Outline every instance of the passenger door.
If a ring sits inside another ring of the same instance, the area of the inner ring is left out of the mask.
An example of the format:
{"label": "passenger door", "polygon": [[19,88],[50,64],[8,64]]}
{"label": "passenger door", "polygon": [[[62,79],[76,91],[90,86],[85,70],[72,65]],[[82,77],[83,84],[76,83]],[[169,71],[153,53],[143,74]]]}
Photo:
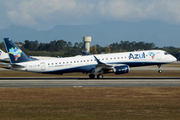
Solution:
{"label": "passenger door", "polygon": [[41,65],[41,69],[43,72],[46,68],[45,67],[45,62],[42,62]]}

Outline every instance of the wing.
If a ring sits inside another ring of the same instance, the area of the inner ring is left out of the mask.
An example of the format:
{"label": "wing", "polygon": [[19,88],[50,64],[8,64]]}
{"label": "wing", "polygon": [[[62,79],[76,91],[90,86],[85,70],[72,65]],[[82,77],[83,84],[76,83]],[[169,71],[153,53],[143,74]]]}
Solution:
{"label": "wing", "polygon": [[117,71],[115,70],[117,66],[123,66],[126,64],[106,64],[102,62],[95,56],[94,57],[98,64],[97,64],[95,69],[90,73],[95,75],[97,72],[100,72],[104,70],[110,70]]}

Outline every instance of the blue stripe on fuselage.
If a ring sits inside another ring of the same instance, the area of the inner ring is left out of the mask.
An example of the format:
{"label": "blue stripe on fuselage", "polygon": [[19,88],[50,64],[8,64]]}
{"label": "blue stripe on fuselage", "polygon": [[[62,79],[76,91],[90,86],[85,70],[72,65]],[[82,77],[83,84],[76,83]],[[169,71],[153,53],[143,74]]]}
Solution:
{"label": "blue stripe on fuselage", "polygon": [[[92,64],[94,65],[89,65],[77,67],[71,68],[73,67],[69,68],[56,70],[50,71],[46,71],[42,73],[44,73],[59,74],[73,72],[92,72],[93,69],[94,71],[94,67],[95,69],[97,64]],[[129,66],[130,67],[145,66],[152,65],[167,64],[164,62],[115,62],[111,63],[106,63],[109,64],[125,64]]]}
{"label": "blue stripe on fuselage", "polygon": [[98,64],[94,65],[90,65],[78,67],[71,68],[73,67],[69,68],[57,70],[51,71],[42,72],[45,73],[49,73],[53,74],[51,73],[55,74],[59,74],[73,72],[91,72],[95,67],[96,69],[96,65]]}

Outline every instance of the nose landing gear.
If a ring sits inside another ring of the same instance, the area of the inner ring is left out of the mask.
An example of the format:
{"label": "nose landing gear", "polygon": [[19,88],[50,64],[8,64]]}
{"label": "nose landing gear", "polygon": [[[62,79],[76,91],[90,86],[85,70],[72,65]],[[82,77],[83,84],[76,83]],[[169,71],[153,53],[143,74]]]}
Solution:
{"label": "nose landing gear", "polygon": [[162,71],[160,70],[157,71],[160,73],[162,73]]}
{"label": "nose landing gear", "polygon": [[160,69],[161,65],[160,63],[159,65],[157,65],[159,70],[157,71],[160,73],[162,73],[162,70]]}

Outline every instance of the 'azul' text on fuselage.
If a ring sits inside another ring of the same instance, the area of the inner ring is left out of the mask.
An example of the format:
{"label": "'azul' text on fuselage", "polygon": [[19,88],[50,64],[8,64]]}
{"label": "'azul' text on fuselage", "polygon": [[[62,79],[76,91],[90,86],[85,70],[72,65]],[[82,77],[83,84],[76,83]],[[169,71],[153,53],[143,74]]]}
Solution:
{"label": "'azul' text on fuselage", "polygon": [[145,58],[145,53],[144,52],[141,54],[134,54],[130,53],[129,55],[129,59],[140,59]]}

